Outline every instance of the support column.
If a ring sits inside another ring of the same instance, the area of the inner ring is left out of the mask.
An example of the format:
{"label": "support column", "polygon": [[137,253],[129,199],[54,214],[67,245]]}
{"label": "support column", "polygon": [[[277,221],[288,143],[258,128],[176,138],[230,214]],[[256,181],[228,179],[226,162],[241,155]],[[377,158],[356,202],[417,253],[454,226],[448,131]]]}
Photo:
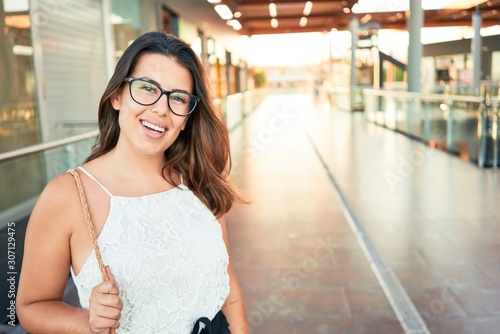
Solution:
{"label": "support column", "polygon": [[329,33],[328,34],[329,38],[328,39],[329,54],[328,65],[328,75],[329,79],[331,79],[333,75],[333,58],[332,49],[333,45],[332,36],[332,32],[331,32]]}
{"label": "support column", "polygon": [[477,7],[472,17],[472,22],[474,30],[474,35],[471,47],[473,55],[473,86],[474,94],[478,96],[481,83],[480,84],[481,76],[481,61],[482,37],[480,31],[482,23],[482,19],[479,7]]}
{"label": "support column", "polygon": [[228,95],[232,94],[232,85],[234,80],[231,71],[232,61],[232,57],[230,52],[226,50],[226,65],[225,63],[226,69],[226,75],[227,89],[226,94]]}
{"label": "support column", "polygon": [[351,55],[350,90],[350,107],[351,111],[354,111],[356,97],[358,93],[357,92],[357,76],[356,57],[356,53],[358,41],[359,23],[353,14],[350,21],[351,41]]}
{"label": "support column", "polygon": [[408,24],[409,39],[408,56],[408,92],[421,92],[421,61],[423,54],[423,47],[421,41],[421,31],[424,21],[424,12],[422,8],[422,0],[410,0],[410,9],[407,14],[408,18],[407,20]]}
{"label": "support column", "polygon": [[103,26],[103,34],[105,53],[106,75],[108,81],[112,76],[114,71],[115,63],[115,42],[113,36],[113,26],[111,21],[112,11],[112,7],[111,0],[102,0]]}

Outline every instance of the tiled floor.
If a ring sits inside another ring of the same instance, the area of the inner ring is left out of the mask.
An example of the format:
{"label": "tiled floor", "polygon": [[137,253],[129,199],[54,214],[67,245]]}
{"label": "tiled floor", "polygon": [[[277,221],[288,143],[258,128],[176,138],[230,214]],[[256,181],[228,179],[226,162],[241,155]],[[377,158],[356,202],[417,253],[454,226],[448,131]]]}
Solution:
{"label": "tiled floor", "polygon": [[500,173],[492,170],[480,170],[475,166],[442,152],[430,149],[405,137],[364,121],[362,113],[351,114],[330,110],[328,105],[316,103],[306,95],[270,95],[252,116],[232,132],[234,181],[253,203],[249,205],[236,205],[227,220],[233,261],[243,287],[252,333],[404,333],[402,328],[342,212],[326,173],[307,136],[311,138],[379,252],[394,271],[432,333],[500,333]]}

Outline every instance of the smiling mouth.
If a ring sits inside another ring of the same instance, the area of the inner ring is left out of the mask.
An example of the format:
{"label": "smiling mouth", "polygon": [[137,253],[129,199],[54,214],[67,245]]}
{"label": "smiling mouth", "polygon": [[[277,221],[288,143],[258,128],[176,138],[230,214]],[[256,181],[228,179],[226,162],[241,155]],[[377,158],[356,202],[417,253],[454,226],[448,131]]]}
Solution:
{"label": "smiling mouth", "polygon": [[141,121],[141,124],[147,128],[153,131],[153,132],[162,133],[166,131],[166,128],[155,125],[146,121]]}

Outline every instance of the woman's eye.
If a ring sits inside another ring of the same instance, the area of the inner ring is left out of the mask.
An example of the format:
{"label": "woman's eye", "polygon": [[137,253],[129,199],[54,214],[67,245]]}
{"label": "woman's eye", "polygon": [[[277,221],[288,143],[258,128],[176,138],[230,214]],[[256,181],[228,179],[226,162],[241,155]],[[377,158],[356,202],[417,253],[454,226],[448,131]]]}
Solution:
{"label": "woman's eye", "polygon": [[170,94],[170,99],[173,101],[177,103],[183,103],[181,104],[187,103],[188,99],[187,93],[186,95],[185,93],[174,92]]}
{"label": "woman's eye", "polygon": [[156,93],[157,89],[155,86],[150,84],[145,83],[141,85],[141,89],[148,92],[152,93]]}

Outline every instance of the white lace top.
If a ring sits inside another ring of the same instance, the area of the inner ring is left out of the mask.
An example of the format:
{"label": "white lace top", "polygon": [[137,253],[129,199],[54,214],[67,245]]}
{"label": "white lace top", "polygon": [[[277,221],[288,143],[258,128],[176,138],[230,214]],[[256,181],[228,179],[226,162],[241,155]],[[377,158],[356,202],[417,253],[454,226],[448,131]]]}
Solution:
{"label": "white lace top", "polygon": [[[123,302],[122,316],[117,334],[176,333],[174,334],[190,333],[196,320],[201,317],[212,319],[221,308],[229,293],[228,254],[223,240],[221,226],[209,209],[183,184],[176,188],[159,193],[137,197],[114,196],[83,168],[78,168],[99,184],[110,197],[110,210],[103,228],[98,238],[98,242],[105,265],[109,266],[120,289],[120,296]],[[77,276],[71,267],[71,274],[77,288],[82,308],[88,309],[91,290],[102,281],[100,271],[93,250]]]}

